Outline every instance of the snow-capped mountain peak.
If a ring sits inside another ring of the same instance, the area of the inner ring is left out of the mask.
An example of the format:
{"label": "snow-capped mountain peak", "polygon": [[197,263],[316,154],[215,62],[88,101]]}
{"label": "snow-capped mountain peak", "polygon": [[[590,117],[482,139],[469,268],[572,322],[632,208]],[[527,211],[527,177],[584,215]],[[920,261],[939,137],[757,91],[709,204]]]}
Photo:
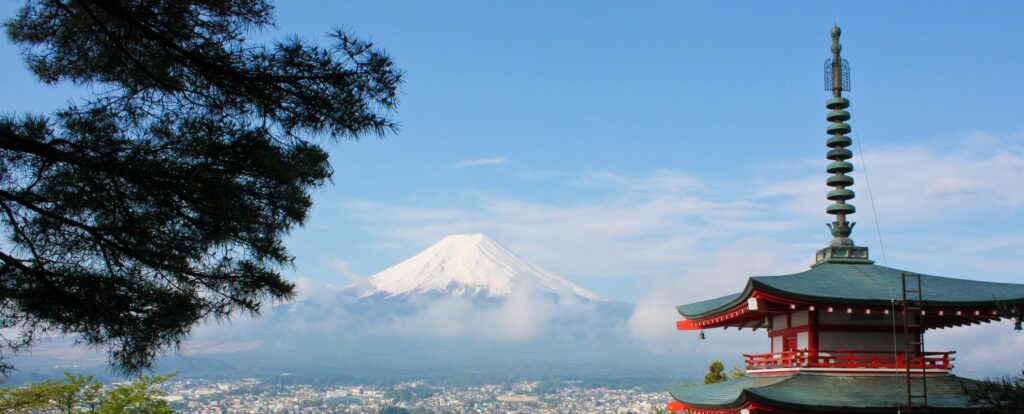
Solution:
{"label": "snow-capped mountain peak", "polygon": [[448,236],[416,255],[369,278],[370,283],[379,291],[391,298],[412,295],[435,294],[480,298],[499,298],[509,296],[516,287],[526,285],[564,299],[572,298],[602,302],[607,300],[594,293],[539,267],[531,264],[517,257],[507,249],[483,234],[457,234]]}

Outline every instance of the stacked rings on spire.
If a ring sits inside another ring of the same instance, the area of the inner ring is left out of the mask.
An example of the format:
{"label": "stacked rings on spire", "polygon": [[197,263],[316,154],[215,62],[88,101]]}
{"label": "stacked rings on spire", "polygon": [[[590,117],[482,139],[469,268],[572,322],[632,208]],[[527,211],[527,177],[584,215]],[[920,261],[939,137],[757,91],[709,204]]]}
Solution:
{"label": "stacked rings on spire", "polygon": [[845,175],[853,171],[853,165],[845,160],[852,158],[852,152],[845,148],[852,145],[852,141],[847,135],[852,129],[845,122],[850,119],[850,113],[844,110],[849,107],[849,101],[845,98],[837,97],[827,101],[826,106],[830,111],[825,118],[831,123],[825,131],[831,136],[826,144],[831,150],[827,153],[826,158],[832,161],[826,168],[827,172],[834,175],[827,179],[827,184],[835,189],[828,192],[826,198],[835,202],[826,208],[827,213],[839,216],[854,213],[855,207],[845,202],[854,198],[855,193],[845,187],[852,186],[854,181],[852,177]]}
{"label": "stacked rings on spire", "polygon": [[856,209],[850,202],[856,195],[850,188],[854,183],[854,179],[849,175],[853,170],[853,165],[848,161],[854,156],[848,147],[852,146],[852,140],[848,135],[852,129],[847,123],[851,117],[847,109],[850,104],[848,99],[842,97],[842,91],[849,91],[849,70],[846,61],[841,58],[841,47],[839,40],[841,32],[838,26],[834,26],[831,33],[832,41],[832,57],[825,62],[825,89],[832,93],[832,98],[825,103],[829,111],[826,116],[828,123],[826,130],[829,137],[825,144],[829,149],[825,157],[830,161],[825,170],[830,174],[825,183],[832,189],[825,196],[831,203],[826,208],[827,213],[834,216],[834,221],[826,224],[833,236],[828,248],[817,251],[815,266],[827,262],[869,264],[867,247],[858,247],[850,238],[855,223],[847,220],[847,216],[855,213]]}

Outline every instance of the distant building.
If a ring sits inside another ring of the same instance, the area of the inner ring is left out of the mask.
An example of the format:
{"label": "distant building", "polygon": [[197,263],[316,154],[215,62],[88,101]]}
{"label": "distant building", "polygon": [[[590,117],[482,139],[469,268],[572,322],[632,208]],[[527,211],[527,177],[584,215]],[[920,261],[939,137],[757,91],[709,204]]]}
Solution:
{"label": "distant building", "polygon": [[926,275],[876,265],[869,258],[868,247],[856,246],[849,237],[855,224],[846,219],[854,212],[850,157],[849,102],[841,93],[849,90],[848,66],[840,56],[840,28],[832,28],[832,59],[826,63],[826,86],[834,95],[826,104],[828,125],[827,185],[834,188],[825,197],[833,202],[825,211],[836,219],[829,225],[833,238],[829,246],[817,252],[815,263],[809,270],[792,275],[751,277],[740,293],[677,307],[684,319],[676,327],[687,332],[715,328],[766,329],[770,342],[769,353],[745,355],[747,375],[714,384],[674,388],[670,392],[674,400],[666,406],[671,412],[710,413],[984,413],[987,408],[971,402],[963,390],[976,382],[951,374],[955,351],[925,352],[924,331],[1015,318],[1019,331],[1024,300],[1024,285],[986,282]]}
{"label": "distant building", "polygon": [[500,402],[513,403],[537,403],[541,400],[536,396],[523,395],[519,394],[508,394],[506,395],[501,395],[496,397],[496,400]]}

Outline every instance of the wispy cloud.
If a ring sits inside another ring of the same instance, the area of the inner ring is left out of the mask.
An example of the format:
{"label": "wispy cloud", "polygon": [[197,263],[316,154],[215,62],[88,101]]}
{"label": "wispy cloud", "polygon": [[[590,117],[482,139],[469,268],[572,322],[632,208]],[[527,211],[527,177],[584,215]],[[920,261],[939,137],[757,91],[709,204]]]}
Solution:
{"label": "wispy cloud", "polygon": [[[373,228],[383,242],[414,252],[451,233],[484,231],[528,261],[578,280],[597,277],[632,277],[652,288],[641,296],[629,321],[615,334],[645,345],[650,352],[686,352],[692,359],[735,361],[740,353],[751,351],[749,340],[764,337],[762,332],[709,331],[707,342],[674,330],[675,305],[737,292],[749,276],[790,273],[806,269],[815,249],[827,241],[823,173],[796,178],[758,191],[720,192],[708,181],[681,170],[656,170],[646,174],[631,175],[590,170],[561,176],[563,185],[609,189],[606,198],[570,203],[491,195],[474,205],[447,205],[431,208],[355,199],[341,205],[344,213]],[[949,270],[945,275],[991,279],[990,274],[1008,274],[1024,266],[1024,257],[1010,253],[1024,249],[1024,239],[1000,222],[969,232],[949,231],[960,221],[985,222],[999,219],[996,213],[1011,217],[1024,206],[1024,150],[1011,139],[974,135],[960,143],[941,146],[888,147],[868,153],[876,200],[884,224],[889,222],[886,245],[901,267],[923,271],[932,269]],[[555,308],[526,291],[518,291],[508,303],[481,311],[462,298],[431,302],[381,321],[353,314],[338,302],[346,299],[336,287],[301,278],[296,280],[301,300],[257,320],[236,320],[230,330],[218,326],[198,329],[196,338],[227,347],[194,345],[186,351],[212,353],[251,348],[269,332],[284,332],[288,338],[331,337],[328,332],[401,337],[460,338],[489,341],[520,342],[551,335],[569,316],[586,318],[587,307]],[[1021,348],[1021,340],[1004,324],[936,332],[931,343],[938,350],[960,349],[959,364],[969,376],[1004,372],[1011,363],[1019,367],[1023,359],[1010,351]],[[873,241],[864,181],[857,181],[860,243]],[[341,260],[332,261],[332,270],[348,281],[363,281]],[[794,168],[805,168],[806,160],[793,160]],[[491,333],[496,323],[504,327],[500,335]],[[978,273],[958,273],[967,267]],[[979,138],[989,143],[977,148]]]}
{"label": "wispy cloud", "polygon": [[[795,178],[764,186],[762,190],[740,188],[727,192],[720,191],[714,183],[685,171],[664,169],[636,175],[591,170],[558,176],[564,184],[578,188],[599,187],[607,197],[579,202],[557,202],[489,194],[475,205],[452,205],[441,208],[424,208],[362,200],[346,203],[347,213],[372,225],[383,239],[413,251],[452,233],[474,231],[487,233],[530,261],[564,275],[579,279],[591,277],[634,277],[654,286],[648,294],[642,296],[627,329],[636,341],[691,350],[700,356],[722,351],[719,346],[712,351],[673,329],[672,322],[679,318],[672,305],[723,295],[741,289],[746,278],[753,275],[782,274],[806,269],[816,248],[827,242],[824,173],[816,170],[820,160],[789,160],[794,171],[804,171]],[[902,267],[960,277],[994,279],[991,275],[1007,275],[1024,265],[1024,257],[1005,254],[1024,249],[1024,240],[1003,224],[1024,207],[1024,147],[1019,136],[997,137],[975,132],[966,138],[940,144],[887,146],[870,150],[866,158],[871,174],[874,196],[884,230],[890,260]],[[875,237],[866,181],[857,175],[858,242],[874,245]],[[981,371],[997,368],[981,357],[963,363]],[[986,330],[998,343],[1017,343],[1008,334]],[[962,232],[963,223],[983,223]],[[715,337],[739,334],[716,332]]]}
{"label": "wispy cloud", "polygon": [[[976,132],[963,139],[924,145],[885,146],[868,152],[864,158],[869,170],[873,193],[883,229],[913,226],[946,218],[965,217],[977,217],[993,210],[1006,210],[1024,207],[1024,148],[1021,144],[1024,139],[1024,133],[1003,137]],[[782,207],[791,212],[805,216],[819,216],[823,210],[823,174],[782,182],[765,188],[759,195],[766,197],[782,197]],[[856,216],[862,221],[869,221],[870,209],[865,168],[859,154],[854,160],[857,198],[853,201],[860,213]]]}
{"label": "wispy cloud", "polygon": [[656,169],[647,175],[639,176],[632,176],[612,172],[589,170],[571,177],[571,184],[586,187],[593,187],[608,188],[628,193],[681,194],[686,193],[690,194],[707,192],[707,184],[699,178],[691,174],[671,169]]}
{"label": "wispy cloud", "polygon": [[468,160],[464,160],[459,162],[455,164],[455,168],[466,168],[483,166],[492,165],[500,165],[505,164],[509,162],[506,158],[500,157],[494,157],[492,158],[487,158]]}
{"label": "wispy cloud", "polygon": [[583,188],[599,187],[606,196],[584,202],[562,203],[489,195],[474,206],[428,208],[365,200],[352,200],[342,204],[349,216],[369,224],[384,241],[410,251],[427,246],[451,233],[483,232],[497,239],[525,258],[557,273],[574,277],[650,277],[654,275],[678,275],[690,267],[703,265],[718,247],[731,244],[746,234],[768,239],[800,226],[789,213],[776,206],[754,199],[712,196],[711,185],[687,172],[659,168],[647,174],[631,175],[612,172],[589,170],[560,177],[567,185]]}
{"label": "wispy cloud", "polygon": [[[457,232],[485,232],[528,259],[557,273],[574,277],[651,277],[686,274],[688,270],[706,265],[719,249],[749,240],[788,247],[778,252],[786,261],[803,265],[819,243],[827,243],[824,172],[806,170],[812,163],[793,159],[794,168],[808,175],[762,187],[719,191],[716,184],[684,171],[662,169],[635,175],[589,170],[561,177],[563,185],[603,188],[603,197],[575,202],[536,200],[490,193],[471,205],[460,204],[429,208],[368,200],[352,200],[342,205],[347,215],[370,225],[384,242],[412,251]],[[940,269],[947,267],[941,261],[963,260],[932,254],[934,241],[956,235],[954,245],[969,247],[973,264],[991,257],[990,266],[1000,265],[1005,273],[1017,266],[1024,266],[1024,258],[1008,259],[997,252],[1024,248],[1024,241],[1001,224],[1024,206],[1024,150],[1019,136],[997,137],[975,133],[964,139],[938,145],[890,146],[871,151],[867,157],[873,179],[875,201],[889,249],[905,252],[898,264],[920,263]],[[859,242],[870,245],[876,241],[866,182],[861,175],[855,185]],[[958,231],[968,222],[984,223],[989,220],[988,231]],[[927,261],[915,254],[931,255]]]}
{"label": "wispy cloud", "polygon": [[[468,299],[453,297],[419,303],[414,312],[408,312],[380,321],[374,321],[368,328],[372,334],[407,337],[460,338],[482,341],[519,342],[579,332],[566,332],[567,326],[573,330],[599,322],[609,323],[607,320],[598,320],[599,316],[594,311],[594,304],[570,301],[554,302],[542,291],[531,285],[516,285],[505,301],[493,304],[479,305]],[[502,329],[492,329],[498,325]]]}
{"label": "wispy cloud", "polygon": [[998,322],[976,326],[942,329],[931,332],[926,336],[929,349],[943,351],[956,350],[956,370],[961,375],[974,378],[1013,374],[1018,374],[1024,370],[1024,360],[1019,353],[1024,347],[1024,336],[1013,330],[1013,322],[1006,320]]}
{"label": "wispy cloud", "polygon": [[242,351],[246,351],[258,349],[262,346],[262,342],[258,340],[242,341],[233,342],[227,341],[212,341],[194,340],[189,342],[182,348],[182,353],[190,355],[203,355],[228,354]]}

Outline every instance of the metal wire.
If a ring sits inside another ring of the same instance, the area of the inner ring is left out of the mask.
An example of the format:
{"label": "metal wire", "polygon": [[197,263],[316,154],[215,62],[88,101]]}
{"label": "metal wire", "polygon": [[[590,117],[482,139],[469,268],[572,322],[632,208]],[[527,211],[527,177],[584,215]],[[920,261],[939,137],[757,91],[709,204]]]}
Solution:
{"label": "metal wire", "polygon": [[[886,272],[889,277],[890,304],[891,308],[890,312],[892,324],[892,336],[894,360],[898,360],[897,341],[896,306],[895,289],[893,285],[893,281],[891,270],[888,265],[886,253],[871,184],[869,179],[868,168],[864,155],[864,151],[861,142],[860,129],[855,118],[850,117],[853,124],[853,133],[858,148],[858,152],[864,176],[870,204],[883,264],[886,268]],[[922,343],[923,341],[923,332],[922,334]]]}

